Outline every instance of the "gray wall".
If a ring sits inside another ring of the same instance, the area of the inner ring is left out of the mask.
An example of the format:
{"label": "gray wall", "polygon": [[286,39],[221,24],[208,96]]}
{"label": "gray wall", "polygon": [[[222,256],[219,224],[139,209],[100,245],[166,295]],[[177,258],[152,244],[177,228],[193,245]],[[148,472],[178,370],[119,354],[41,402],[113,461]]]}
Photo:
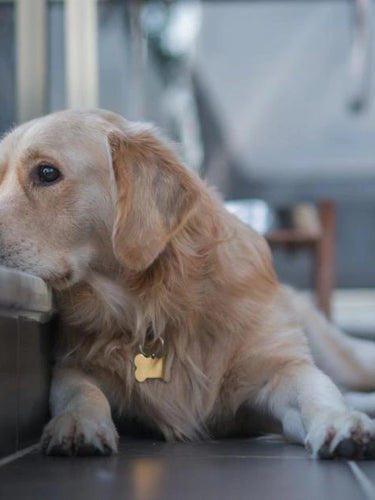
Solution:
{"label": "gray wall", "polygon": [[[195,70],[199,78],[201,113],[205,138],[208,176],[221,190],[227,198],[261,198],[276,206],[301,201],[315,201],[327,197],[337,200],[337,257],[338,285],[344,287],[375,287],[373,259],[375,251],[375,77],[373,68],[369,106],[360,113],[354,113],[349,106],[349,61],[351,37],[351,17],[350,2],[324,1],[203,2],[203,21],[196,52]],[[313,270],[308,254],[283,254],[278,252],[275,256],[275,264],[281,279],[303,286],[309,286]],[[375,63],[375,42],[373,38],[371,63]],[[372,26],[375,32],[375,13]]]}
{"label": "gray wall", "polygon": [[13,124],[15,113],[15,57],[14,34],[14,10],[12,5],[8,4],[0,4],[0,134],[2,134]]}

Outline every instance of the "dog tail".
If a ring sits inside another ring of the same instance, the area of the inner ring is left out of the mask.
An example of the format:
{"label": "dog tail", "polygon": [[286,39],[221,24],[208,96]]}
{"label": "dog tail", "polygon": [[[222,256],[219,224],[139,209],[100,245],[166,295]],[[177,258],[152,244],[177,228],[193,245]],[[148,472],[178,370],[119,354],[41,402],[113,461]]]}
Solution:
{"label": "dog tail", "polygon": [[300,293],[293,289],[285,286],[285,290],[287,294],[294,313],[307,336],[314,360],[318,367],[331,377],[335,383],[344,390],[359,391],[375,391],[375,342],[351,337],[333,324],[307,299]]}

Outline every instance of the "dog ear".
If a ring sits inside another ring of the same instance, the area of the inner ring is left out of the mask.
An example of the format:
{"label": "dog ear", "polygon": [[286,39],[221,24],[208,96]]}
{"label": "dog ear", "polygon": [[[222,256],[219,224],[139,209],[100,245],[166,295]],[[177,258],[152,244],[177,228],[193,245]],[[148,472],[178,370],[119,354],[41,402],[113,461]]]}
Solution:
{"label": "dog ear", "polygon": [[150,129],[136,129],[128,132],[116,131],[110,133],[109,138],[117,194],[115,220],[112,238],[115,257],[126,267],[138,271],[148,268],[164,249],[171,238],[185,222],[197,202],[199,189],[193,177],[184,168],[171,148],[155,136]]}

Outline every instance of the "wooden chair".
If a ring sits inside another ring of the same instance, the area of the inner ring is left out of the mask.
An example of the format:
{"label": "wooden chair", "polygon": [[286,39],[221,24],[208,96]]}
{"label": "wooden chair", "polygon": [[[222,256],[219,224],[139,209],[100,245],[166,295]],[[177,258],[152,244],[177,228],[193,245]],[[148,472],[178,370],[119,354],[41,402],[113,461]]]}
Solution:
{"label": "wooden chair", "polygon": [[331,200],[324,200],[319,203],[317,207],[320,224],[320,230],[314,234],[306,232],[297,228],[289,229],[280,229],[266,233],[265,236],[269,243],[272,249],[283,247],[283,248],[295,250],[306,250],[310,251],[314,258],[315,264],[315,291],[318,306],[329,319],[331,315],[331,304],[332,296],[335,284],[335,203]]}

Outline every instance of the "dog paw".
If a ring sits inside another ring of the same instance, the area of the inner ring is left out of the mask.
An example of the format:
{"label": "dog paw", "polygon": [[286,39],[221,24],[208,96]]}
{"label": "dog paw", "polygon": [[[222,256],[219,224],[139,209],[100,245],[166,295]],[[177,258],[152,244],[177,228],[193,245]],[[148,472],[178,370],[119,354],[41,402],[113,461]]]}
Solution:
{"label": "dog paw", "polygon": [[375,459],[375,421],[370,419],[368,416],[359,412],[348,412],[343,414],[329,415],[319,419],[314,423],[306,438],[305,445],[314,458],[330,459],[339,457],[349,459]]}
{"label": "dog paw", "polygon": [[40,445],[42,452],[47,455],[59,455],[70,456],[77,455],[81,456],[98,455],[109,455],[117,452],[118,439],[118,435],[114,425],[111,419],[84,414],[79,411],[71,411],[55,416],[46,426],[43,432]]}

